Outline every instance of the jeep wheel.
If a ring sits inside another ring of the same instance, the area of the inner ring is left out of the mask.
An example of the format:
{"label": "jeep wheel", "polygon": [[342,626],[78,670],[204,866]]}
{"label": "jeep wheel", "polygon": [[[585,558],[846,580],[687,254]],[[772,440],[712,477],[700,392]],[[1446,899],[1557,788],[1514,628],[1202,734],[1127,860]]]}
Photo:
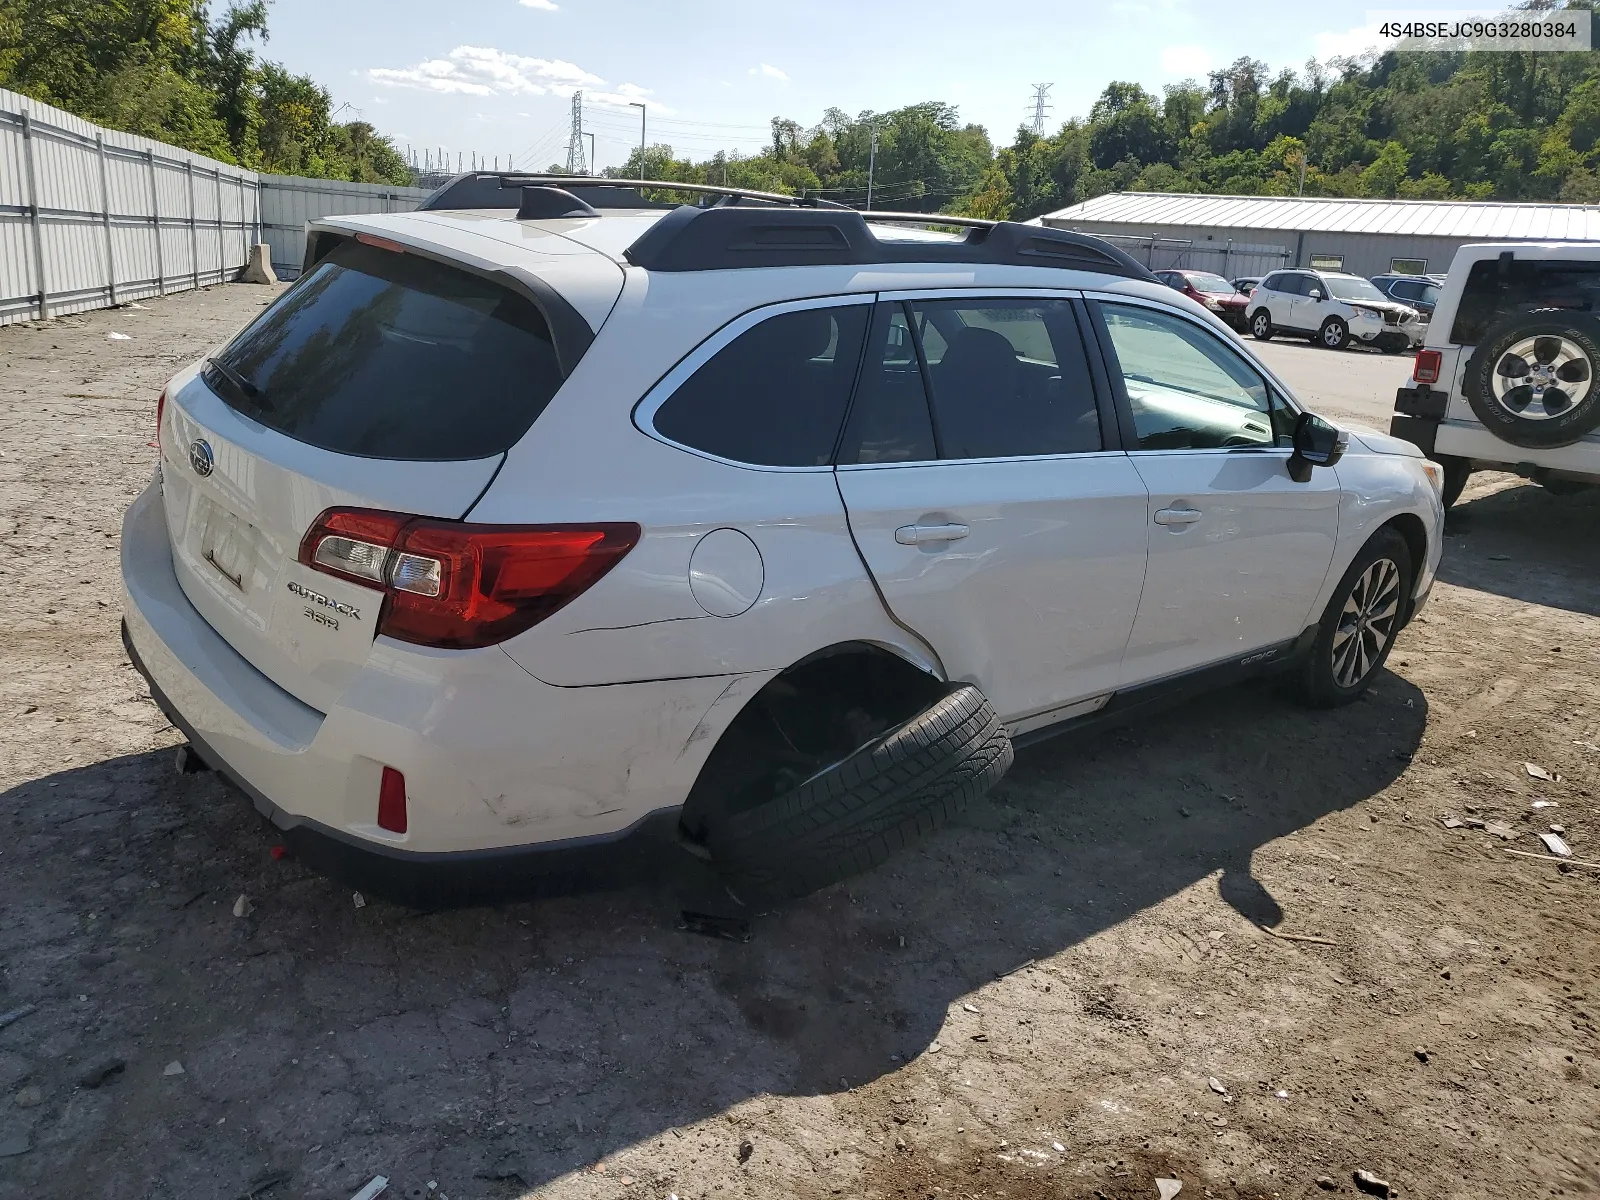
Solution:
{"label": "jeep wheel", "polygon": [[1600,319],[1588,313],[1559,309],[1545,309],[1507,315],[1486,329],[1468,365],[1463,389],[1475,415],[1491,433],[1514,445],[1529,448],[1555,448],[1573,444],[1600,425],[1600,390],[1595,383],[1595,372],[1600,366]]}
{"label": "jeep wheel", "polygon": [[1350,338],[1348,327],[1342,319],[1337,317],[1330,317],[1322,325],[1317,336],[1318,342],[1327,349],[1342,350],[1348,345]]}
{"label": "jeep wheel", "polygon": [[1012,745],[991,705],[976,687],[962,685],[922,712],[766,803],[721,814],[706,830],[705,846],[734,893],[746,903],[775,902],[800,896],[877,865],[913,841],[934,831],[987,791],[1012,764]]}
{"label": "jeep wheel", "polygon": [[1414,570],[1406,540],[1393,528],[1383,528],[1360,551],[1337,585],[1322,617],[1316,642],[1293,682],[1302,700],[1313,707],[1332,707],[1355,701],[1369,686],[1389,654],[1410,597]]}
{"label": "jeep wheel", "polygon": [[1262,308],[1257,310],[1251,319],[1250,330],[1253,336],[1259,340],[1271,340],[1274,331],[1271,318],[1267,309]]}

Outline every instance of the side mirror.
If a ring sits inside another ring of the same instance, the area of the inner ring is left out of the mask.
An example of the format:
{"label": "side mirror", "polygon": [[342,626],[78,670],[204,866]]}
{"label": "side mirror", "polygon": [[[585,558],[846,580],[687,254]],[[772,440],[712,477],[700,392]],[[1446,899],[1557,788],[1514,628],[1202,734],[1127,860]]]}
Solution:
{"label": "side mirror", "polygon": [[1316,300],[1324,299],[1324,294],[1322,290],[1314,288],[1309,291],[1309,298]]}
{"label": "side mirror", "polygon": [[1298,417],[1293,434],[1293,452],[1289,461],[1289,473],[1296,482],[1308,482],[1313,466],[1331,467],[1341,459],[1348,445],[1348,433],[1313,413],[1305,412]]}

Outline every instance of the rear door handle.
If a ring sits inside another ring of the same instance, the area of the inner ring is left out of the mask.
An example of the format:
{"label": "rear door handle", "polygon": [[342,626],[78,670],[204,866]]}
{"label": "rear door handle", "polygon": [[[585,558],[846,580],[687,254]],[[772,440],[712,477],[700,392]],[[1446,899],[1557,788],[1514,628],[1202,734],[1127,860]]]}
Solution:
{"label": "rear door handle", "polygon": [[907,525],[895,529],[895,540],[902,545],[918,545],[956,541],[968,536],[969,527],[963,524],[952,523],[937,525]]}
{"label": "rear door handle", "polygon": [[1201,511],[1193,508],[1163,508],[1154,514],[1155,523],[1166,526],[1182,526],[1198,522],[1202,517]]}

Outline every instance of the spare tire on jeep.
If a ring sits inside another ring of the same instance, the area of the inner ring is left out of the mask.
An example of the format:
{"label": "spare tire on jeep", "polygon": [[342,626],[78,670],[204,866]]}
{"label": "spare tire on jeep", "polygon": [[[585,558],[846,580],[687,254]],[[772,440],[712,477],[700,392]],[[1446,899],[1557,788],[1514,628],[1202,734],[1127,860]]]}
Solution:
{"label": "spare tire on jeep", "polygon": [[1463,389],[1473,411],[1486,428],[1506,442],[1526,448],[1555,448],[1575,443],[1600,424],[1600,386],[1595,377],[1600,368],[1600,319],[1591,313],[1564,309],[1541,309],[1508,314],[1486,328],[1467,367]]}

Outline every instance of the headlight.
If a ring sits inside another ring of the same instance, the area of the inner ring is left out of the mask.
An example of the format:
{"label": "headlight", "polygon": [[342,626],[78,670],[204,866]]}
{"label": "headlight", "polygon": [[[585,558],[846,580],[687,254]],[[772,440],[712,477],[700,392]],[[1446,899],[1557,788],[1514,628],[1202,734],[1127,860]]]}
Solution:
{"label": "headlight", "polygon": [[1222,311],[1223,305],[1218,301],[1208,296],[1201,299],[1204,306],[1213,311]]}
{"label": "headlight", "polygon": [[1441,498],[1444,488],[1444,469],[1441,464],[1431,460],[1423,459],[1422,468],[1433,487],[1437,496]]}
{"label": "headlight", "polygon": [[1368,322],[1377,322],[1381,323],[1382,319],[1381,315],[1376,312],[1369,310],[1362,310],[1359,315],[1359,319]]}

